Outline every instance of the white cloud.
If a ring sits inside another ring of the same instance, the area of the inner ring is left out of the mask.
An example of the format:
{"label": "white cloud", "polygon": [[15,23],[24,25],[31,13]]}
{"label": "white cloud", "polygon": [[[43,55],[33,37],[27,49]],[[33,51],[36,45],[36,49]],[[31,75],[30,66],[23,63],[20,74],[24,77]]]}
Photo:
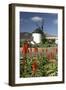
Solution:
{"label": "white cloud", "polygon": [[32,17],[31,20],[35,22],[41,22],[43,18],[36,16],[34,17]]}

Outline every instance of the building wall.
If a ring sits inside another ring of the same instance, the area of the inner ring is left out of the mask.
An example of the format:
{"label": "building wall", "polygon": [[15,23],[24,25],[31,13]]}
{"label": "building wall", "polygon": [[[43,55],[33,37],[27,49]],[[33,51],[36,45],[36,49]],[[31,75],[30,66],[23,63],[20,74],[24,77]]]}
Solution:
{"label": "building wall", "polygon": [[51,36],[53,37],[49,36],[51,37],[46,37],[46,39],[53,39],[57,40],[57,37]]}
{"label": "building wall", "polygon": [[[33,39],[36,43],[40,43],[41,41],[41,34],[37,33],[33,33],[32,35]],[[55,39],[55,42],[57,45],[58,41],[57,37],[55,37],[51,36],[53,37],[49,36],[51,37],[46,37],[46,39],[51,39],[49,40]]]}
{"label": "building wall", "polygon": [[33,33],[32,35],[33,39],[36,43],[40,43],[41,41],[41,34],[37,33]]}

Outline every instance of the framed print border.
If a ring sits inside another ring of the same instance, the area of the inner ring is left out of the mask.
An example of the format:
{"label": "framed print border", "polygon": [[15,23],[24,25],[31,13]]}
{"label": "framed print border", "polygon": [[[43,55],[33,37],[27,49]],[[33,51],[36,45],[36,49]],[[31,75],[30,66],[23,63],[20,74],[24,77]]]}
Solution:
{"label": "framed print border", "polygon": [[[50,84],[55,84],[64,83],[64,6],[59,6],[45,5],[40,5],[26,4],[20,4],[12,3],[14,4],[9,4],[9,85],[12,86],[20,86],[31,85],[35,85]],[[18,7],[26,7],[27,9],[27,7],[31,8],[35,8],[33,9],[37,8],[41,9],[40,8],[46,9],[45,8],[49,9],[53,9],[51,10],[56,9],[62,10],[62,80],[61,81],[57,81],[43,82],[39,82],[35,83],[37,82],[31,83],[33,82],[29,83],[24,82],[26,83],[16,83],[18,84],[15,83],[16,79],[15,75],[16,77],[15,73],[16,75],[15,70],[16,65],[15,62],[16,62],[15,59],[16,59],[15,54],[15,40],[16,42],[15,38],[16,28],[15,22],[16,24],[15,20],[16,22],[16,17],[15,19],[16,15],[15,16],[16,12],[15,14],[16,10],[15,8]]]}

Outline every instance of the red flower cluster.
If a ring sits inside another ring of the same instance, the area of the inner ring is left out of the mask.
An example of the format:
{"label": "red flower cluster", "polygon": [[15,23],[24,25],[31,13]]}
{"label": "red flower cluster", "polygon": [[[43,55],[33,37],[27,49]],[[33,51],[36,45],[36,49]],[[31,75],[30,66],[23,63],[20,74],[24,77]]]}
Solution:
{"label": "red flower cluster", "polygon": [[55,57],[55,56],[53,52],[50,52],[46,54],[48,60],[56,58]]}
{"label": "red flower cluster", "polygon": [[38,48],[34,48],[34,52],[37,53],[38,52]]}
{"label": "red flower cluster", "polygon": [[48,49],[46,47],[46,53],[48,53]]}
{"label": "red flower cluster", "polygon": [[29,48],[29,52],[32,53],[32,48]]}
{"label": "red flower cluster", "polygon": [[35,59],[32,64],[32,72],[34,75],[37,69],[37,63]]}
{"label": "red flower cluster", "polygon": [[29,45],[27,41],[26,41],[23,46],[22,50],[22,54],[25,56],[29,51],[29,49],[28,51]]}

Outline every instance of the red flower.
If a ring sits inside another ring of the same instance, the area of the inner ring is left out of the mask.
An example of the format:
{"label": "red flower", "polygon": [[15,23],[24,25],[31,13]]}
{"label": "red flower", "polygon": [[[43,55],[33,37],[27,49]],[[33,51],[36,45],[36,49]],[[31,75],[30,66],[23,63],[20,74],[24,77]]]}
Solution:
{"label": "red flower", "polygon": [[50,54],[47,54],[47,59],[50,60]]}
{"label": "red flower", "polygon": [[52,57],[52,53],[47,53],[47,55],[46,55],[48,60],[50,60]]}
{"label": "red flower", "polygon": [[32,48],[29,48],[30,52],[31,54],[32,52]]}
{"label": "red flower", "polygon": [[34,48],[34,52],[37,53],[38,52],[38,48]]}
{"label": "red flower", "polygon": [[46,47],[46,52],[47,54],[48,50]]}
{"label": "red flower", "polygon": [[24,56],[28,53],[28,50],[29,46],[28,42],[25,42],[23,46],[22,53]]}
{"label": "red flower", "polygon": [[37,69],[37,63],[35,59],[32,65],[32,71],[34,75]]}
{"label": "red flower", "polygon": [[51,59],[54,59],[54,53],[53,52],[49,53],[51,54]]}

